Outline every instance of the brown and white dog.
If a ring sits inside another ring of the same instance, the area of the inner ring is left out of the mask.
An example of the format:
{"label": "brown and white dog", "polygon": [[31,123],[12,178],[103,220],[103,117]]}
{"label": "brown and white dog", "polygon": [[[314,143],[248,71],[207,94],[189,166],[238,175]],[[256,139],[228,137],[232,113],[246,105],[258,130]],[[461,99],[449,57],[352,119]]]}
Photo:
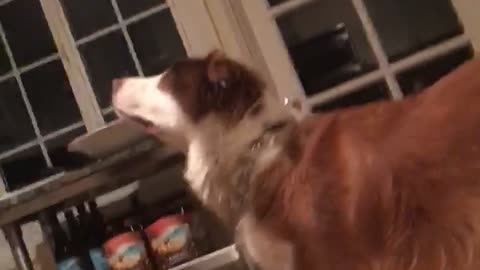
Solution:
{"label": "brown and white dog", "polygon": [[265,270],[293,269],[384,270],[480,270],[480,61],[471,61],[419,95],[397,102],[387,101],[311,116],[298,121],[251,70],[216,51],[204,58],[190,59],[179,62],[162,74],[147,78],[128,78],[114,81],[113,104],[119,115],[133,120],[163,141],[177,146],[187,154],[186,178],[194,192],[230,226],[237,229],[239,243],[244,245],[250,258]]}

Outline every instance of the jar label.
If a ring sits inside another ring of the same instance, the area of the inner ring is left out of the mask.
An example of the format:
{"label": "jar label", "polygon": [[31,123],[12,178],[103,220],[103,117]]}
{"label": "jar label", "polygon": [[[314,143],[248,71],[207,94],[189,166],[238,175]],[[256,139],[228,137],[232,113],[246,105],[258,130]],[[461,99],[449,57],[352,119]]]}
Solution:
{"label": "jar label", "polygon": [[109,269],[107,260],[106,259],[102,249],[100,248],[90,249],[89,252],[90,258],[94,266],[94,270],[107,270]]}
{"label": "jar label", "polygon": [[147,228],[147,233],[152,251],[155,257],[156,264],[161,264],[167,267],[171,267],[187,261],[194,257],[192,236],[191,233],[190,226],[185,217],[179,215],[177,216],[171,216],[159,219],[158,221]]}
{"label": "jar label", "polygon": [[107,256],[107,260],[111,270],[150,270],[150,265],[148,257],[144,243],[140,237],[137,233],[127,233],[118,236],[109,240],[110,244],[108,244],[110,252],[106,252]]}
{"label": "jar label", "polygon": [[68,258],[57,263],[57,269],[60,270],[84,270],[81,263],[80,259],[76,257],[70,257],[72,258]]}

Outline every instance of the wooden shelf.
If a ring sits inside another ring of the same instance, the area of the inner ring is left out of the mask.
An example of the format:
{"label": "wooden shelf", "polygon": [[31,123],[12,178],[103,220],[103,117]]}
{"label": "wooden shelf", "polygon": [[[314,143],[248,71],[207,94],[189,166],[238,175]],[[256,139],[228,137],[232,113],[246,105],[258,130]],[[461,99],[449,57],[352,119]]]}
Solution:
{"label": "wooden shelf", "polygon": [[108,157],[80,170],[63,173],[53,176],[11,193],[9,193],[0,198],[0,226],[14,222],[22,218],[40,211],[68,199],[87,192],[105,187],[112,190],[140,179],[145,178],[181,162],[183,158],[178,152],[160,145],[151,140],[146,140]]}
{"label": "wooden shelf", "polygon": [[211,270],[218,269],[236,262],[239,260],[239,254],[234,244],[230,246],[198,258],[186,263],[170,269],[172,270]]}

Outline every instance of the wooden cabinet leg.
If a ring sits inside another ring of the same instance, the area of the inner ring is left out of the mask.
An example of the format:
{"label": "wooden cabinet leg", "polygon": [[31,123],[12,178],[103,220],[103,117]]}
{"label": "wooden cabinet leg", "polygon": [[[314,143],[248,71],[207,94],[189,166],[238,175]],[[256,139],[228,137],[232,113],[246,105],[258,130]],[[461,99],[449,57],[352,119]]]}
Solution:
{"label": "wooden cabinet leg", "polygon": [[16,266],[17,270],[33,270],[34,268],[23,238],[21,227],[17,224],[9,224],[3,226],[2,229],[5,237],[10,247]]}

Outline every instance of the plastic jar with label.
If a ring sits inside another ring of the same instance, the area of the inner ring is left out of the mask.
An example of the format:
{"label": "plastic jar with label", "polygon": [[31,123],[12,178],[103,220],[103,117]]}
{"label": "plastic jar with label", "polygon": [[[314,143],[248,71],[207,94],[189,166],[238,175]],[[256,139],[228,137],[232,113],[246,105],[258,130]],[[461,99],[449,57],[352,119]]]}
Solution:
{"label": "plastic jar with label", "polygon": [[173,215],[161,218],[154,223],[147,227],[146,232],[153,255],[157,266],[162,266],[163,269],[175,266],[190,260],[196,257],[197,253],[192,239],[192,235],[190,227],[190,215]]}

